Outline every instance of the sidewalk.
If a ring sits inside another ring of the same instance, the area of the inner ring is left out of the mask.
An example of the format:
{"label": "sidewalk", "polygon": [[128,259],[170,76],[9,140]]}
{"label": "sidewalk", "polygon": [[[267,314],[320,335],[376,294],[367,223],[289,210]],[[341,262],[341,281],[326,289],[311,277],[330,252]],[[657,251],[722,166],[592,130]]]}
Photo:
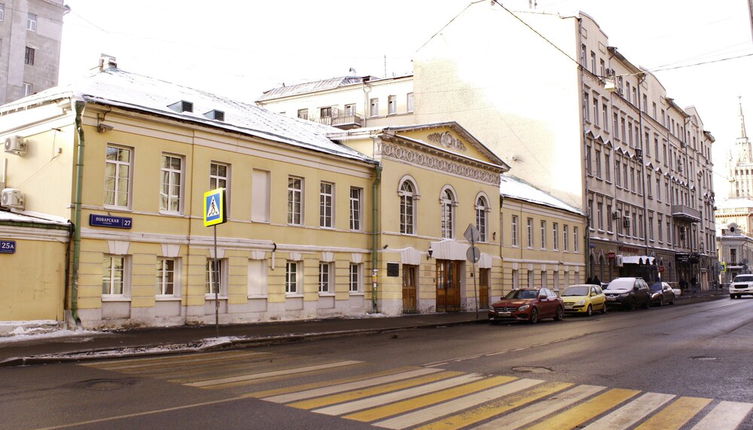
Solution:
{"label": "sidewalk", "polygon": [[[15,339],[11,342],[0,339],[0,367],[7,366],[130,357],[138,357],[250,347],[257,345],[293,342],[315,338],[359,335],[420,328],[426,328],[486,322],[486,311],[480,310],[477,321],[475,312],[465,312],[409,315],[395,317],[373,316],[356,319],[337,318],[333,319],[261,323],[220,326],[218,338],[214,326],[154,328],[112,332],[84,332],[68,336],[25,340]],[[685,304],[728,297],[728,292],[721,290],[703,292],[677,297],[676,304]]]}

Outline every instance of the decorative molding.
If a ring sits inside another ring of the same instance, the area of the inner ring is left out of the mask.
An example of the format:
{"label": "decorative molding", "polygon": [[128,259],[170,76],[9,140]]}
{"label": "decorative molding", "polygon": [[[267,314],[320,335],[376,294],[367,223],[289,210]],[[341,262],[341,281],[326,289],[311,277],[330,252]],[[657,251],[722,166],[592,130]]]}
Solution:
{"label": "decorative molding", "polygon": [[498,172],[493,172],[452,161],[445,158],[432,155],[419,151],[407,148],[397,144],[388,143],[382,140],[381,145],[381,152],[383,156],[393,158],[402,161],[443,172],[447,174],[452,174],[496,186],[500,185],[500,176]]}
{"label": "decorative molding", "polygon": [[440,133],[430,133],[427,137],[430,142],[438,144],[447,148],[454,149],[461,151],[466,151],[467,149],[463,143],[458,139],[453,136],[448,132],[444,132]]}
{"label": "decorative molding", "polygon": [[108,243],[109,253],[113,255],[127,255],[130,243],[123,241],[117,241],[109,240]]}
{"label": "decorative molding", "polygon": [[253,260],[264,260],[266,257],[266,252],[261,250],[252,250],[250,253],[250,259]]}
{"label": "decorative molding", "polygon": [[180,245],[174,244],[162,244],[162,256],[166,257],[173,258],[179,257],[180,251]]}
{"label": "decorative molding", "polygon": [[351,262],[357,264],[363,263],[363,254],[357,253],[352,253],[351,256]]}
{"label": "decorative molding", "polygon": [[324,262],[333,262],[334,260],[334,253],[330,252],[322,252],[321,255],[321,261]]}

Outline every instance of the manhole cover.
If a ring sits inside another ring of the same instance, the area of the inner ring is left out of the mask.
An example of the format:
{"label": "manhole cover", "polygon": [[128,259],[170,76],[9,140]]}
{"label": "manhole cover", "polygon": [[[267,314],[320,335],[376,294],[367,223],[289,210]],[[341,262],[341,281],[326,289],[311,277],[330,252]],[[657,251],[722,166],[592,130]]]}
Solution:
{"label": "manhole cover", "polygon": [[690,358],[694,360],[705,361],[714,361],[719,359],[717,357],[707,356],[694,356]]}
{"label": "manhole cover", "polygon": [[93,379],[76,382],[68,385],[68,387],[76,389],[83,389],[95,391],[111,391],[118,390],[137,383],[137,379],[133,378],[125,378],[123,379]]}
{"label": "manhole cover", "polygon": [[553,372],[553,370],[549,368],[544,367],[530,366],[521,366],[519,367],[513,367],[512,370],[516,372],[523,373],[532,373],[536,374],[549,373]]}

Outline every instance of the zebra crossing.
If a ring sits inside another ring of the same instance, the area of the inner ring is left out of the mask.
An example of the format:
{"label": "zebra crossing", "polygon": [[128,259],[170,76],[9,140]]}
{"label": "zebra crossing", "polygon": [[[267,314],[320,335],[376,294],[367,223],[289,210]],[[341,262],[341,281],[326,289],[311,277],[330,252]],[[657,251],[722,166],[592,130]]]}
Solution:
{"label": "zebra crossing", "polygon": [[[712,430],[739,429],[753,410],[753,403],[736,402],[592,385],[584,385],[502,375],[486,375],[419,366],[380,370],[365,362],[354,360],[320,360],[254,351],[229,351],[225,352],[94,362],[80,365],[127,374],[164,380],[196,388],[212,390],[226,389],[240,395],[307,411],[370,424],[378,428],[395,429],[549,429]],[[302,377],[309,382],[300,383]]]}

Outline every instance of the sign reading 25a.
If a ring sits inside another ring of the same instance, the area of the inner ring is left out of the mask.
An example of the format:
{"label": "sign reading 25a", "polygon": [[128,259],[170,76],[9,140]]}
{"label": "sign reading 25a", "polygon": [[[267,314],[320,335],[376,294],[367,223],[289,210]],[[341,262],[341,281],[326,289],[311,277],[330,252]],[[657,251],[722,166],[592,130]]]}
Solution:
{"label": "sign reading 25a", "polygon": [[223,188],[219,188],[204,193],[203,198],[203,219],[205,227],[221,224],[226,222],[226,198],[225,200],[226,190]]}

